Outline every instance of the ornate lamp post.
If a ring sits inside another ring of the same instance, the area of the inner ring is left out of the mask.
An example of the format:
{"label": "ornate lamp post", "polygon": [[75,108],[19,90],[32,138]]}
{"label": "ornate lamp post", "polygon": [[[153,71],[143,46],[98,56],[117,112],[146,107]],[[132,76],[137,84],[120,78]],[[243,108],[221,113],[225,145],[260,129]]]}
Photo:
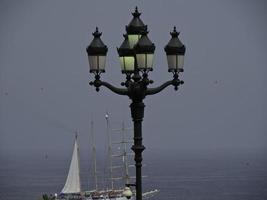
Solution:
{"label": "ornate lamp post", "polygon": [[137,7],[136,7],[132,20],[126,28],[127,34],[124,35],[124,40],[120,47],[117,49],[121,65],[121,72],[126,75],[126,80],[120,84],[124,87],[122,88],[118,88],[104,81],[100,80],[100,75],[105,72],[105,60],[107,52],[107,48],[100,38],[101,34],[97,28],[93,34],[94,38],[90,45],[87,48],[90,70],[95,76],[95,80],[89,83],[96,88],[97,92],[101,86],[105,86],[113,92],[120,95],[128,96],[132,101],[130,106],[132,119],[134,124],[134,145],[131,147],[135,154],[136,180],[135,186],[136,186],[136,200],[142,200],[142,174],[141,170],[142,164],[142,153],[145,148],[142,142],[142,122],[144,115],[144,105],[143,101],[146,96],[158,93],[168,86],[173,85],[175,90],[178,90],[178,86],[184,83],[183,81],[178,79],[178,74],[183,71],[183,64],[185,51],[185,47],[178,38],[179,33],[177,32],[175,26],[173,32],[170,33],[172,37],[169,42],[165,47],[165,51],[167,56],[168,66],[168,71],[173,74],[173,79],[166,82],[155,88],[147,87],[154,82],[148,78],[148,73],[153,70],[153,58],[155,49],[155,45],[150,40],[147,35],[148,34],[147,27],[140,18],[141,13],[139,13]]}

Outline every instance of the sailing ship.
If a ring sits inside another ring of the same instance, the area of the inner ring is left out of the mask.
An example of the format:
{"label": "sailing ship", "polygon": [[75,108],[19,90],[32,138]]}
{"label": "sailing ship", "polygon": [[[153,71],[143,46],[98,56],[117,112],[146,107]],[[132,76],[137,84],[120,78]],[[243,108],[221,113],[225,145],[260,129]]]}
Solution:
{"label": "sailing ship", "polygon": [[[77,131],[75,135],[74,147],[71,161],[67,178],[64,187],[59,195],[55,194],[54,199],[57,200],[124,200],[128,199],[132,200],[135,199],[135,191],[131,191],[131,189],[127,186],[130,182],[130,178],[136,178],[129,175],[129,167],[134,166],[128,164],[128,156],[130,155],[127,151],[127,144],[132,142],[125,139],[125,132],[131,129],[126,129],[122,123],[122,129],[114,130],[113,131],[122,133],[122,140],[116,143],[123,146],[123,150],[121,154],[117,155],[112,154],[111,141],[110,137],[109,118],[108,114],[105,115],[107,125],[108,147],[109,167],[109,171],[110,189],[99,190],[98,185],[97,171],[96,164],[96,149],[94,139],[94,134],[93,121],[91,121],[92,152],[93,156],[93,173],[95,186],[95,190],[86,191],[82,191],[81,188],[80,170],[79,153],[78,136]],[[121,157],[123,162],[123,166],[113,166],[112,161],[112,157]],[[156,189],[151,191],[143,193],[143,198],[146,199],[151,197],[155,195],[159,190]],[[116,189],[114,187],[114,180],[122,180],[127,187],[123,187]],[[123,177],[113,177],[113,169],[123,169]]]}

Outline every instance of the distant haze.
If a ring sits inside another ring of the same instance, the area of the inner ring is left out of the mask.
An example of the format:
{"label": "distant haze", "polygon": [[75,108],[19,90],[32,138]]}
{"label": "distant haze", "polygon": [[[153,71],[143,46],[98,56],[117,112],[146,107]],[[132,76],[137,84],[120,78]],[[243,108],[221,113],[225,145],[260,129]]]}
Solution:
{"label": "distant haze", "polygon": [[186,82],[176,93],[171,86],[161,93],[145,99],[146,108],[143,126],[144,144],[148,151],[158,150],[201,149],[267,149],[267,91],[266,87],[267,63],[267,5],[266,1],[232,0],[199,1],[187,0],[165,1],[161,0],[131,1],[73,1],[69,0],[47,1],[15,1],[1,0],[0,7],[0,156],[7,154],[34,153],[71,152],[75,130],[79,129],[79,140],[81,148],[88,149],[91,143],[89,136],[90,128],[90,121],[94,120],[97,148],[103,150],[106,143],[106,129],[105,112],[110,112],[110,121],[112,128],[119,128],[123,120],[127,127],[132,126],[128,98],[116,95],[103,87],[98,94],[94,88],[88,85],[89,80],[93,80],[93,75],[88,73],[88,63],[85,49],[92,39],[92,33],[97,25],[102,33],[102,39],[108,47],[107,69],[101,78],[118,86],[126,78],[121,74],[116,48],[122,43],[125,27],[132,18],[131,13],[137,5],[142,13],[141,18],[149,27],[149,37],[156,45],[154,71],[149,74],[156,86],[172,78],[171,74],[167,72],[167,63],[164,48],[170,38],[169,33],[175,25],[180,33],[180,39],[186,45],[185,72],[179,77]]}

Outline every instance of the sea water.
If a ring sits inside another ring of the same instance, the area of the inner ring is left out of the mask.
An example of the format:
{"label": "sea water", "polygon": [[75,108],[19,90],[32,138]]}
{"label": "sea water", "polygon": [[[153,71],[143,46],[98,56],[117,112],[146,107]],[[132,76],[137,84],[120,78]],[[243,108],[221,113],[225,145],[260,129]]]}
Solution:
{"label": "sea water", "polygon": [[[144,152],[144,161],[143,173],[148,177],[143,179],[143,192],[155,189],[161,190],[152,200],[166,200],[170,199],[185,200],[267,200],[267,153],[263,151],[207,151],[192,150],[152,151]],[[1,154],[0,163],[0,200],[38,200],[42,194],[53,194],[60,191],[64,185],[68,170],[71,156],[35,154],[31,155],[22,154],[6,155]],[[91,169],[91,163],[84,154],[80,159],[82,183],[82,188],[93,188]],[[100,159],[98,171],[99,178],[99,187],[108,187],[108,180],[104,177],[108,177],[108,171]],[[134,175],[134,168],[129,170]]]}

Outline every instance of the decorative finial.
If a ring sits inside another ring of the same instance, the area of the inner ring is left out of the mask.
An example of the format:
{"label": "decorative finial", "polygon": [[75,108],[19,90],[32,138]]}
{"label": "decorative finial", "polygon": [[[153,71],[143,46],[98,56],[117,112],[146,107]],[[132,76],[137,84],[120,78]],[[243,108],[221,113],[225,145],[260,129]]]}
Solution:
{"label": "decorative finial", "polygon": [[174,26],[173,31],[174,32],[170,32],[171,36],[174,37],[179,37],[177,36],[181,33],[176,31],[176,26]]}
{"label": "decorative finial", "polygon": [[138,11],[138,7],[136,5],[135,10],[135,12],[131,14],[135,17],[138,17],[142,14]]}
{"label": "decorative finial", "polygon": [[103,34],[99,32],[98,27],[96,27],[96,29],[94,33],[91,34],[95,37],[99,37]]}
{"label": "decorative finial", "polygon": [[78,135],[78,130],[76,130],[75,133],[75,138],[77,141]]}

